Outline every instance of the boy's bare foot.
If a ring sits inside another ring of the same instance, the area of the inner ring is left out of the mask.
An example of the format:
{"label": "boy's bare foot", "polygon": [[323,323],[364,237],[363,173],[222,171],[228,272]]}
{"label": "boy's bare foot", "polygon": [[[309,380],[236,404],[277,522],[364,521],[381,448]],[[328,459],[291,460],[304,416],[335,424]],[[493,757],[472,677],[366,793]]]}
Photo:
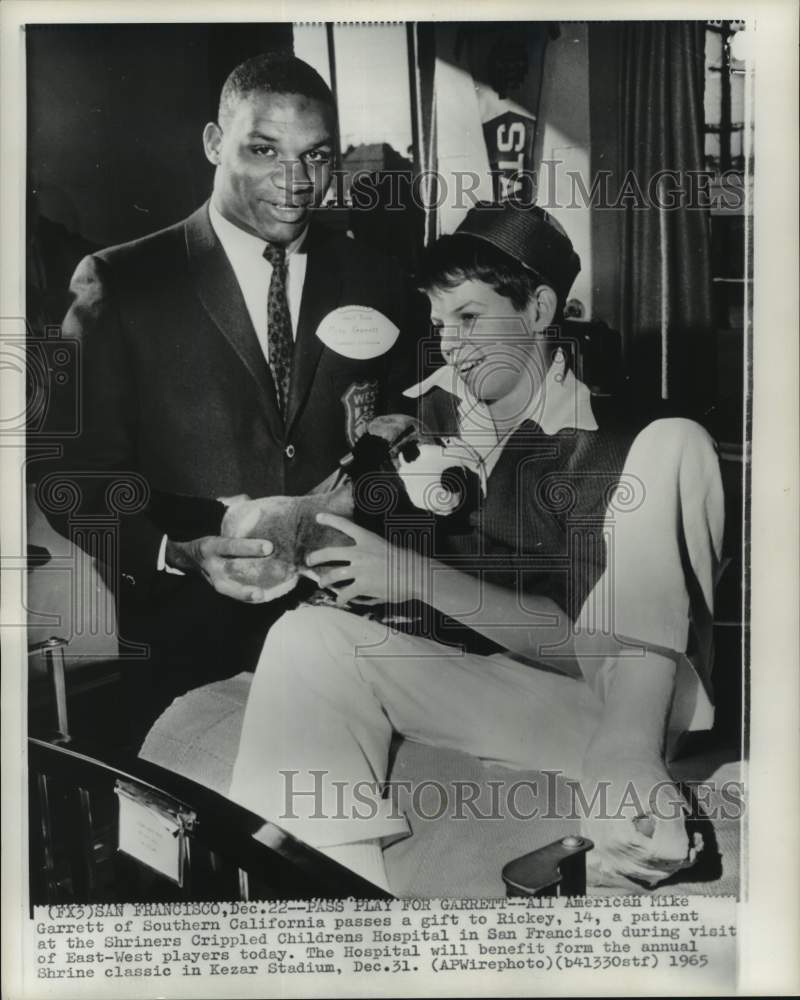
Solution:
{"label": "boy's bare foot", "polygon": [[694,863],[702,847],[702,837],[696,833],[691,843],[685,827],[686,802],[680,791],[670,777],[663,763],[656,756],[626,756],[621,752],[587,755],[581,787],[584,801],[589,805],[581,829],[595,844],[595,850],[587,857],[589,884],[632,889],[631,880],[654,886]]}

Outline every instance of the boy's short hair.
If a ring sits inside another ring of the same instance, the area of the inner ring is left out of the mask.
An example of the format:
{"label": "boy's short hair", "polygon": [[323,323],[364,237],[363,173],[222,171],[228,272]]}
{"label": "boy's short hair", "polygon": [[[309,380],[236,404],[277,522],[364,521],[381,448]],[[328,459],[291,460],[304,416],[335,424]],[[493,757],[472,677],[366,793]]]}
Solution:
{"label": "boy's short hair", "polygon": [[307,63],[291,54],[283,52],[268,52],[253,57],[238,65],[228,76],[221,91],[217,121],[221,124],[232,115],[238,102],[252,93],[295,94],[319,101],[328,106],[334,119],[336,115],[335,102],[331,90],[317,71]]}
{"label": "boy's short hair", "polygon": [[418,272],[418,283],[422,289],[451,288],[466,280],[480,280],[491,286],[497,293],[509,298],[517,311],[524,309],[537,287],[544,284],[556,291],[560,313],[573,282],[580,270],[580,260],[563,228],[556,220],[540,207],[507,201],[500,203],[479,203],[473,207],[453,234],[441,238],[426,251]]}

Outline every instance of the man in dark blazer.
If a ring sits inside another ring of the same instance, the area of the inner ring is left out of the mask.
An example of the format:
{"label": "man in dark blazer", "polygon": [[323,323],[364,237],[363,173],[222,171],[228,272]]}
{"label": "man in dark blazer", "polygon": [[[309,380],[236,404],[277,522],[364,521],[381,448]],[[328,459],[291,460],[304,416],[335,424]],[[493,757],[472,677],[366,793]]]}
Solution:
{"label": "man in dark blazer", "polygon": [[[80,490],[80,517],[118,517],[118,548],[104,559],[119,593],[120,637],[148,647],[146,658],[131,661],[132,702],[138,734],[178,692],[253,667],[268,627],[290,600],[262,603],[263,594],[246,583],[249,560],[268,557],[269,547],[256,540],[219,538],[223,497],[305,494],[334,470],[371,415],[402,407],[400,392],[416,378],[416,342],[425,331],[426,317],[396,265],[312,218],[331,181],[336,120],[332,94],[313,68],[291,56],[270,54],[250,60],[234,70],[223,88],[218,121],[205,126],[205,154],[216,167],[212,199],[183,222],[139,240],[85,257],[72,279],[73,303],[64,323],[64,335],[79,339],[82,370],[82,432],[66,451],[63,475],[72,475]],[[289,309],[294,343],[284,377],[274,367],[273,273],[282,270],[283,316]],[[283,255],[277,264],[268,256],[276,246]]]}

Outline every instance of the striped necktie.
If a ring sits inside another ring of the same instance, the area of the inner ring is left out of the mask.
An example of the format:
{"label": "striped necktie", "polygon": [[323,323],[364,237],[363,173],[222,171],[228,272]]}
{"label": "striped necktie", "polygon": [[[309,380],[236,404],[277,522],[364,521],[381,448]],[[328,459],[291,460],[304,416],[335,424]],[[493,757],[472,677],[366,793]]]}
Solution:
{"label": "striped necktie", "polygon": [[288,269],[285,248],[268,244],[262,254],[272,267],[272,273],[269,287],[267,315],[268,323],[267,337],[269,366],[273,376],[280,411],[285,417],[290,383],[294,342],[286,289]]}

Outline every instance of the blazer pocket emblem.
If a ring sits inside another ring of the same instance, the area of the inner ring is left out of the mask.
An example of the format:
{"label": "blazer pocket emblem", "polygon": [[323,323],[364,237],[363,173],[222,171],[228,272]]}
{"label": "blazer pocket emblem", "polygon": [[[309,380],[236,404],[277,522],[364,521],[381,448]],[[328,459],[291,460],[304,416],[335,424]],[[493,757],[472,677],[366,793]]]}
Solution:
{"label": "blazer pocket emblem", "polygon": [[345,410],[345,430],[350,447],[354,446],[356,442],[366,430],[369,423],[376,415],[378,392],[378,383],[375,379],[351,384],[341,397]]}
{"label": "blazer pocket emblem", "polygon": [[344,357],[355,360],[367,360],[379,357],[389,351],[399,337],[399,328],[387,317],[379,311],[370,307],[351,305],[337,308],[325,316],[317,328],[316,335],[327,348]]}

